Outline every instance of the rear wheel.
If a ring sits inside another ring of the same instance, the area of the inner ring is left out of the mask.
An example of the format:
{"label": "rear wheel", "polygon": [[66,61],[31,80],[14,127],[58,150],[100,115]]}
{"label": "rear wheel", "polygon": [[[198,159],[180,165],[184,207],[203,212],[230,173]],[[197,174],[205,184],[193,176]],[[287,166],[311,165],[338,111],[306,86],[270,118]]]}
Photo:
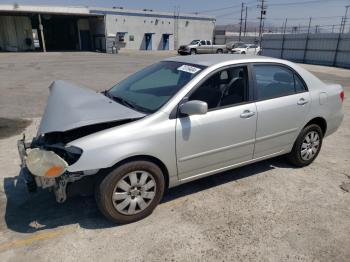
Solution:
{"label": "rear wheel", "polygon": [[133,222],[141,219],[151,214],[162,198],[164,191],[165,184],[164,177],[160,168],[152,162],[144,161],[134,161],[121,165],[107,175],[96,188],[96,198],[97,204],[101,212],[112,222],[121,224]]}
{"label": "rear wheel", "polygon": [[301,167],[306,166],[312,163],[318,155],[320,151],[322,144],[323,138],[323,134],[322,130],[319,126],[315,124],[311,124],[303,129],[296,140],[292,150],[287,156],[288,161],[292,164],[296,166]]}
{"label": "rear wheel", "polygon": [[218,49],[216,52],[216,53],[221,54],[223,53],[223,50],[222,49]]}

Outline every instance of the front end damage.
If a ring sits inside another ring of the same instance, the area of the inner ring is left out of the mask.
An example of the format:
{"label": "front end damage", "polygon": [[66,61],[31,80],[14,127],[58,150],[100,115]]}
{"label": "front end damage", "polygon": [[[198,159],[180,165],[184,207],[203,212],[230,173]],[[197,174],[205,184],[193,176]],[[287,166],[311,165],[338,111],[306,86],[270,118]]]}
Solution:
{"label": "front end damage", "polygon": [[72,146],[68,146],[70,142],[101,131],[128,123],[144,117],[146,115],[129,108],[114,101],[100,93],[62,81],[54,81],[50,87],[50,93],[47,105],[39,127],[38,133],[31,142],[27,142],[25,136],[17,143],[21,164],[21,168],[20,177],[23,178],[30,192],[34,192],[39,188],[48,189],[52,190],[55,194],[57,202],[63,203],[67,198],[67,190],[71,185],[87,176],[93,177],[100,169],[92,170],[84,170],[77,172],[70,172],[69,167],[78,161],[83,153],[83,149]]}
{"label": "front end damage", "polygon": [[82,153],[81,149],[74,147],[66,147],[61,144],[47,144],[43,136],[30,142],[25,142],[25,135],[23,138],[17,142],[18,150],[21,162],[21,169],[20,176],[25,182],[29,192],[36,192],[38,187],[40,188],[52,190],[55,194],[57,202],[62,203],[67,199],[67,185],[81,179],[85,176],[95,174],[98,170],[91,172],[80,172],[72,173],[67,170],[68,166],[75,163],[78,160]]}

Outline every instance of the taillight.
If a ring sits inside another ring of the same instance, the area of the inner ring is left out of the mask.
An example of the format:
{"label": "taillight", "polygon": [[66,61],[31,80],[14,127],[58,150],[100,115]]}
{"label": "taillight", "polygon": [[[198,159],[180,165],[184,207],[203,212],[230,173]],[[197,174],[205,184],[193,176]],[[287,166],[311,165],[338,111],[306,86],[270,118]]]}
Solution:
{"label": "taillight", "polygon": [[340,95],[341,102],[345,101],[344,100],[344,91],[341,91],[339,95]]}

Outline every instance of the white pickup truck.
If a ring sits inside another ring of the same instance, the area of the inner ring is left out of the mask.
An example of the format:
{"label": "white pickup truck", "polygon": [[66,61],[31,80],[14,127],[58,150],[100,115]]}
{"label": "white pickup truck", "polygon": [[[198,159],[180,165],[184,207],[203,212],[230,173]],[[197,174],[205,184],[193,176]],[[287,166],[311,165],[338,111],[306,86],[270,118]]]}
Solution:
{"label": "white pickup truck", "polygon": [[226,45],[214,45],[211,40],[194,40],[188,45],[181,45],[178,50],[178,53],[181,55],[189,54],[193,55],[198,54],[208,54],[219,53],[219,54],[227,52]]}

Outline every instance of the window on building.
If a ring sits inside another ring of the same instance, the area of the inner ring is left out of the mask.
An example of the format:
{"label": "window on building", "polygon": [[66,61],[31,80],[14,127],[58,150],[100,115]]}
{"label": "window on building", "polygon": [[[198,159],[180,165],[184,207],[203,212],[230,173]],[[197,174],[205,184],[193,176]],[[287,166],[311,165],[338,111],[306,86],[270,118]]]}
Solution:
{"label": "window on building", "polygon": [[129,35],[129,41],[134,41],[134,35]]}
{"label": "window on building", "polygon": [[117,41],[120,42],[125,42],[125,34],[127,33],[122,32],[118,32],[117,35]]}

